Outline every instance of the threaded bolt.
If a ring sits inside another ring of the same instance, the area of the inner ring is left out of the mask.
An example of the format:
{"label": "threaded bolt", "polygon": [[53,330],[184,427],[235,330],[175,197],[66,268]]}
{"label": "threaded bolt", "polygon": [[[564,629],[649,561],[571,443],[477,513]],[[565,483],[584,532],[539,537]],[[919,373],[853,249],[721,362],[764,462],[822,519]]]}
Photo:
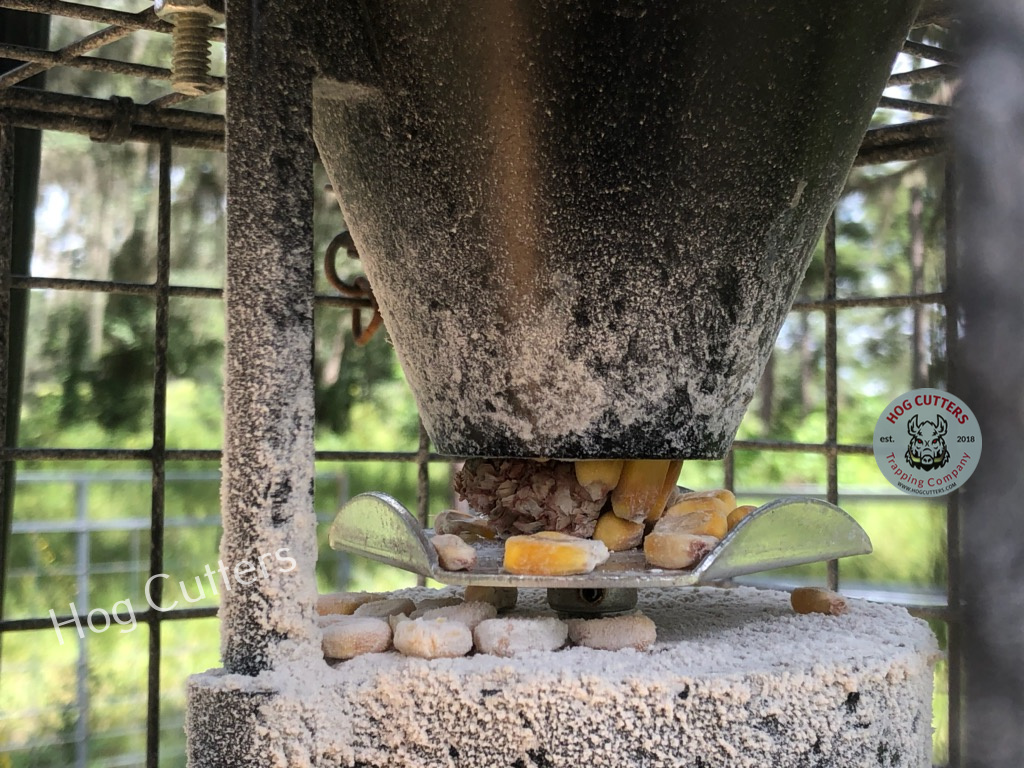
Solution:
{"label": "threaded bolt", "polygon": [[208,82],[210,63],[210,17],[202,13],[179,12],[172,15],[171,20],[175,27],[172,34],[172,73],[171,80],[172,88],[175,92],[194,97],[201,96],[208,92]]}

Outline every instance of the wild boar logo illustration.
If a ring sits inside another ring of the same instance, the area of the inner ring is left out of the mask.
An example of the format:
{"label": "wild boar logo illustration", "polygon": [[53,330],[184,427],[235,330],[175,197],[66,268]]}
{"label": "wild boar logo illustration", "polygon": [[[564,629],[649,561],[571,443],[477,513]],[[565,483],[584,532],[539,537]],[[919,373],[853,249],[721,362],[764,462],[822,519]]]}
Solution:
{"label": "wild boar logo illustration", "polygon": [[943,467],[949,461],[950,455],[944,437],[947,433],[948,426],[946,420],[938,414],[934,423],[929,421],[920,422],[916,414],[910,421],[907,427],[910,439],[905,456],[906,460],[911,467],[927,471]]}

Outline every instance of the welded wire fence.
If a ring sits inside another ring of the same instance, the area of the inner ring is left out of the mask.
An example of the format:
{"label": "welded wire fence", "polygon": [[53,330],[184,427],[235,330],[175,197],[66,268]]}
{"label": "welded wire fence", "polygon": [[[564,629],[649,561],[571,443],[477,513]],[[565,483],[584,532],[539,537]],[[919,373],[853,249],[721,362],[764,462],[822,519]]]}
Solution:
{"label": "welded wire fence", "polygon": [[[152,300],[154,324],[151,446],[144,448],[97,445],[75,448],[40,446],[22,447],[14,440],[19,414],[20,382],[5,381],[0,396],[0,434],[8,435],[0,450],[4,473],[0,483],[0,554],[0,610],[13,581],[33,575],[6,568],[13,538],[43,534],[43,524],[15,516],[15,501],[26,485],[11,483],[16,463],[47,461],[76,477],[76,463],[91,460],[147,464],[148,515],[133,518],[130,529],[137,533],[124,573],[110,572],[137,581],[165,573],[168,536],[186,523],[168,520],[166,509],[168,466],[220,460],[219,449],[169,449],[166,444],[168,329],[169,301],[178,297],[222,301],[222,290],[171,281],[171,179],[176,149],[223,149],[224,117],[207,109],[180,109],[190,99],[169,90],[143,104],[126,97],[107,100],[28,86],[29,78],[58,67],[164,83],[172,76],[167,68],[93,55],[104,46],[135,34],[169,34],[172,29],[147,6],[137,14],[58,0],[0,0],[0,8],[94,23],[98,29],[56,50],[18,40],[0,39],[0,58],[9,60],[0,73],[0,351],[10,361],[24,350],[25,316],[11,309],[29,292],[48,291],[143,296]],[[20,186],[13,172],[18,140],[14,128],[82,134],[98,142],[145,141],[159,146],[156,231],[156,278],[150,282],[33,276],[28,255],[15,252],[15,202]],[[946,180],[946,249],[943,289],[890,295],[837,296],[837,273],[843,262],[834,215],[826,230],[824,244],[824,289],[821,296],[803,298],[792,311],[822,318],[824,326],[825,435],[822,441],[738,440],[721,468],[725,486],[743,491],[747,482],[737,468],[737,456],[747,452],[780,452],[820,456],[823,460],[824,497],[835,504],[855,496],[843,482],[840,457],[871,455],[870,445],[840,441],[840,359],[837,341],[842,313],[865,308],[926,308],[945,312],[945,357],[953,360],[958,329],[951,308],[955,303],[955,184],[950,170]],[[145,628],[145,680],[119,702],[133,712],[145,711],[144,738],[123,759],[114,757],[101,764],[172,764],[181,757],[169,732],[180,732],[180,714],[169,714],[161,679],[171,650],[161,641],[177,624],[211,622],[217,607],[209,605],[166,610],[140,609],[133,618]],[[925,102],[900,91],[880,105],[910,118],[870,129],[856,160],[859,166],[932,157],[945,151],[946,104]],[[949,723],[959,722],[959,545],[957,494],[946,500],[947,601],[926,594],[912,609],[946,623],[949,655]],[[88,679],[86,663],[75,682],[74,704],[58,714],[26,709],[18,717],[55,718],[55,733],[66,734],[49,746],[37,741],[38,749],[71,747],[73,762],[43,764],[81,764],[91,689],[103,686]],[[449,461],[433,453],[421,428],[417,451],[318,451],[315,457],[322,462],[403,462],[417,466],[418,514],[425,520],[429,510],[430,465]],[[956,57],[942,48],[908,40],[904,55],[928,65],[907,67],[890,78],[890,86],[899,89],[956,78]],[[0,614],[0,643],[15,633],[54,632],[54,622],[72,628],[75,617],[67,611],[11,618],[4,609]],[[90,558],[88,543],[78,545],[69,576],[78,580],[82,605],[88,606],[88,579],[103,570]],[[369,308],[367,300],[319,295],[320,307]],[[931,3],[919,23],[950,24],[950,14],[942,4]],[[949,727],[949,764],[962,765],[957,727]],[[826,572],[828,585],[844,588],[842,566],[833,561]],[[61,532],[74,536],[90,530],[81,520]],[[956,373],[947,362],[946,387],[956,393]],[[913,603],[915,593],[889,592],[890,599]],[[5,677],[19,661],[0,656]],[[160,605],[162,579],[153,586],[153,601]],[[211,90],[223,87],[224,79],[212,77]],[[212,515],[186,525],[210,525]],[[213,40],[222,40],[223,30],[212,31]],[[887,594],[874,590],[872,597],[885,600]]]}

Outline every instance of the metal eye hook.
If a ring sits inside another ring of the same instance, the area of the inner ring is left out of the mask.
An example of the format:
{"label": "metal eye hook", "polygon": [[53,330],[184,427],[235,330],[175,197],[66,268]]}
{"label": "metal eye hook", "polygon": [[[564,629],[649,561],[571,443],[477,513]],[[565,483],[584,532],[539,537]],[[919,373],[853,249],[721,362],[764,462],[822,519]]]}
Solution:
{"label": "metal eye hook", "polygon": [[352,309],[352,331],[357,346],[365,346],[383,323],[376,300],[368,280],[365,276],[356,277],[352,284],[346,283],[338,274],[336,264],[337,252],[343,248],[350,257],[358,260],[359,256],[349,232],[345,231],[335,236],[325,251],[324,270],[328,282],[342,295],[349,298],[368,299],[374,312],[369,324],[364,330],[361,317],[361,310],[357,308]]}

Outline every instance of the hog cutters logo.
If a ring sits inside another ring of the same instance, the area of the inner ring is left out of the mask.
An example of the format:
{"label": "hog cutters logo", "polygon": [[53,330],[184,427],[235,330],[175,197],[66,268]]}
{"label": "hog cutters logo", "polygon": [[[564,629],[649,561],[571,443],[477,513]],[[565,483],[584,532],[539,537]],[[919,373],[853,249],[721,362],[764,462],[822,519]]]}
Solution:
{"label": "hog cutters logo", "polygon": [[874,433],[874,455],[880,471],[892,485],[903,492],[920,496],[941,496],[956,490],[969,478],[976,468],[981,454],[981,433],[974,414],[964,402],[950,393],[934,389],[919,389],[911,391],[892,401],[878,419]]}
{"label": "hog cutters logo", "polygon": [[948,431],[948,425],[941,415],[936,415],[935,422],[928,421],[920,422],[918,416],[914,415],[908,424],[907,429],[910,439],[905,455],[906,462],[912,467],[928,472],[943,467],[948,463],[950,456],[944,437]]}

